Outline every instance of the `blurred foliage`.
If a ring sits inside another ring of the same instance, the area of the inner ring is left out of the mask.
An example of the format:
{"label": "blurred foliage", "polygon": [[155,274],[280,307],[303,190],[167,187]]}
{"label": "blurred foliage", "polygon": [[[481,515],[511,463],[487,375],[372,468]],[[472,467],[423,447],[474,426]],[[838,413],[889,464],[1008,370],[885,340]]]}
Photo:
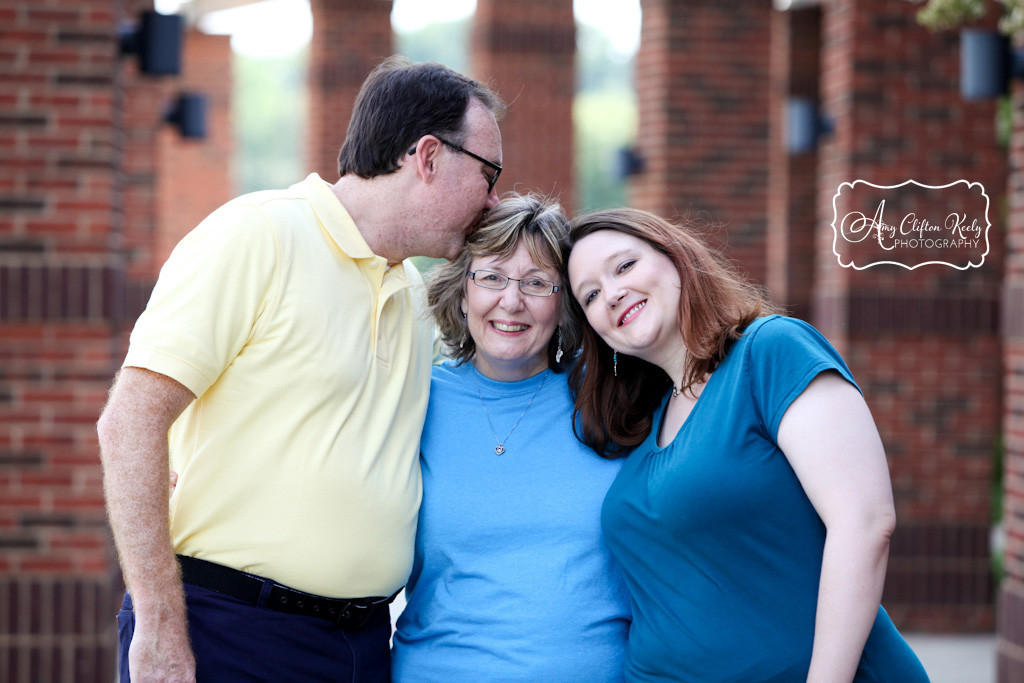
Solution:
{"label": "blurred foliage", "polygon": [[923,25],[933,30],[941,30],[951,28],[980,19],[986,14],[985,0],[929,0],[926,6],[918,12],[917,19]]}
{"label": "blurred foliage", "polygon": [[573,108],[577,205],[579,212],[627,205],[627,183],[618,171],[618,157],[621,149],[631,145],[635,139],[637,124],[637,104],[632,78],[632,60],[625,58],[613,48],[608,38],[593,27],[577,23],[577,93]]}
{"label": "blurred foliage", "polygon": [[578,22],[576,26],[577,54],[577,93],[584,93],[599,90],[632,90],[632,60],[618,52],[606,35],[589,25]]}
{"label": "blurred foliage", "polygon": [[1013,130],[1013,104],[1011,96],[1005,96],[999,99],[996,114],[996,136],[999,143],[1004,149],[1009,149]]}
{"label": "blurred foliage", "polygon": [[471,27],[471,17],[457,21],[432,23],[419,30],[405,33],[395,31],[394,40],[396,51],[414,61],[436,61],[462,73],[466,73],[468,68],[470,31]]}
{"label": "blurred foliage", "polygon": [[575,172],[577,188],[577,204],[580,212],[627,205],[626,182],[618,172],[618,156],[621,149],[630,145],[635,136],[637,112],[634,92],[628,88],[607,86],[599,90],[577,93],[573,108],[575,147]]}
{"label": "blurred foliage", "polygon": [[430,270],[436,266],[448,262],[444,259],[421,256],[411,257],[411,261],[412,261],[421,274],[427,274]]}
{"label": "blurred foliage", "polygon": [[[987,0],[928,0],[926,5],[917,15],[919,23],[933,30],[945,30],[974,22],[984,17],[987,12]],[[1003,6],[1003,14],[999,23],[999,30],[1008,35],[1013,35],[1024,31],[1024,0],[998,0]]]}
{"label": "blurred foliage", "polygon": [[1004,558],[1005,547],[1004,498],[1004,475],[1005,445],[1001,434],[997,434],[993,451],[993,470],[991,494],[991,516],[994,526],[991,559],[995,585],[997,589],[1005,575]]}
{"label": "blurred foliage", "polygon": [[286,187],[300,180],[307,174],[305,148],[305,113],[307,109],[306,71],[308,60],[308,47],[283,57],[257,58],[234,54],[234,97],[233,110],[236,144],[235,185],[241,193],[264,189]]}
{"label": "blurred foliage", "polygon": [[[626,204],[626,183],[616,172],[618,150],[634,140],[636,125],[636,101],[632,84],[632,61],[617,52],[604,34],[589,25],[577,24],[576,98],[573,109],[575,132],[575,168],[578,208],[583,211]],[[395,34],[397,51],[415,61],[437,61],[464,72],[468,69],[468,60],[471,18],[452,22],[438,22],[413,32]]]}
{"label": "blurred foliage", "polygon": [[[235,54],[235,124],[237,148],[236,185],[241,192],[288,186],[306,175],[304,114],[308,100],[305,88],[308,48],[284,57],[256,58]],[[572,112],[575,126],[575,161],[578,209],[588,210],[626,204],[626,185],[616,172],[618,151],[632,142],[636,127],[636,99],[632,86],[632,61],[618,53],[605,35],[587,24],[577,24],[577,95]],[[433,23],[417,31],[395,34],[396,51],[415,61],[437,61],[462,72],[468,71],[471,18],[456,21]]]}

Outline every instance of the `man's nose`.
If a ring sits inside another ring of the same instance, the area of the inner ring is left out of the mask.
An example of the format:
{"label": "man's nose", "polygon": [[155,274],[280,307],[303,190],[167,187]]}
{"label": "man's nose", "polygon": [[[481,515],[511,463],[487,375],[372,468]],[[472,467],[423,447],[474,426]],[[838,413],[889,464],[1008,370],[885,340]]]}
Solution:
{"label": "man's nose", "polygon": [[499,198],[496,189],[492,188],[489,192],[487,199],[486,207],[487,211],[493,209],[499,202]]}

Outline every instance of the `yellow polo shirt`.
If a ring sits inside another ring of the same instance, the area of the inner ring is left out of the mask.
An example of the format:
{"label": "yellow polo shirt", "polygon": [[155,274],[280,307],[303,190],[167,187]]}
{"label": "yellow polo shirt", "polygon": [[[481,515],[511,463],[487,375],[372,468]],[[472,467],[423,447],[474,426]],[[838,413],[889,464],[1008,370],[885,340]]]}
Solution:
{"label": "yellow polo shirt", "polygon": [[249,194],[220,207],[181,241],[164,266],[147,307],[135,326],[124,366],[145,368],[178,380],[198,397],[175,422],[169,434],[171,468],[180,475],[170,503],[172,541],[177,552],[251,572],[307,592],[332,597],[388,596],[404,585],[410,572],[421,484],[417,453],[427,402],[435,335],[425,304],[422,280],[411,262],[388,268],[386,260],[372,253],[329,185],[314,174],[287,190]]}

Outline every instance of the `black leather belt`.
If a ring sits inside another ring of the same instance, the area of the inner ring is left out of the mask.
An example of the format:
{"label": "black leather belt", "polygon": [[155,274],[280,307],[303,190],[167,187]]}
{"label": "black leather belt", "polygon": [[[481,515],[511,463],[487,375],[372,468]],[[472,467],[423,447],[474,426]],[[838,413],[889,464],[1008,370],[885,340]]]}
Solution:
{"label": "black leather belt", "polygon": [[179,555],[177,559],[181,567],[183,582],[211,590],[252,604],[257,605],[265,587],[269,587],[269,597],[266,603],[267,608],[277,611],[326,619],[347,630],[359,630],[366,626],[374,615],[382,608],[386,610],[388,605],[397,596],[350,599],[337,599],[318,596],[293,589],[264,578],[228,567],[196,558]]}

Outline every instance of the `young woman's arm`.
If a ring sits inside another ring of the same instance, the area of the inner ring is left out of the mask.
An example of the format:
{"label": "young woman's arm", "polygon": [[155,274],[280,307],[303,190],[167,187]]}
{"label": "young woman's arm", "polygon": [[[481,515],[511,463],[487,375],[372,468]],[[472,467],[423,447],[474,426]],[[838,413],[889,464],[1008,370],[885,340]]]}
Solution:
{"label": "young woman's arm", "polygon": [[880,437],[865,401],[855,387],[831,370],[817,376],[790,406],[781,420],[777,440],[827,529],[819,587],[814,640],[808,682],[852,682],[865,643],[878,611],[886,570],[890,538],[896,521],[888,468]]}

